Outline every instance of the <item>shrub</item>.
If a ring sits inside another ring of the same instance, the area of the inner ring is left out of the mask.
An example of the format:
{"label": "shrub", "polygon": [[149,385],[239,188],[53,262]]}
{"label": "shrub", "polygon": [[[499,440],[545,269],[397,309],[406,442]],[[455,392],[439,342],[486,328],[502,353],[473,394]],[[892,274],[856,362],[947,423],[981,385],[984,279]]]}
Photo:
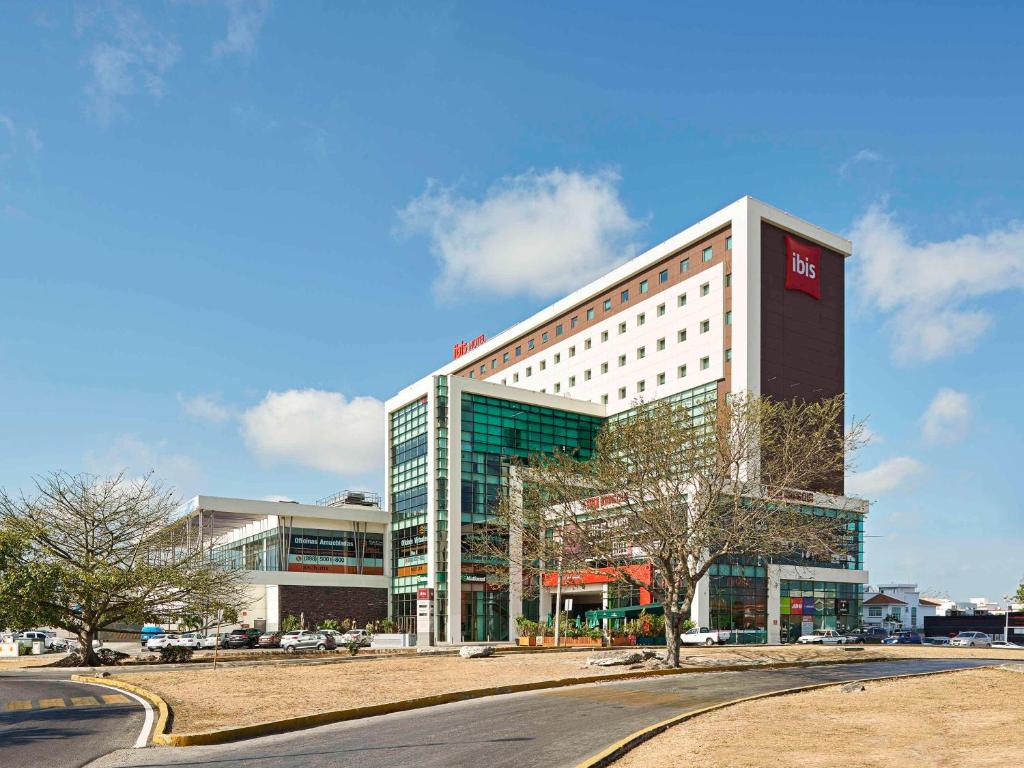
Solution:
{"label": "shrub", "polygon": [[381,633],[390,634],[398,632],[398,624],[390,618],[384,618],[379,623],[379,630]]}
{"label": "shrub", "polygon": [[281,623],[280,629],[284,633],[296,631],[300,629],[300,624],[299,619],[295,616],[289,613]]}
{"label": "shrub", "polygon": [[345,644],[351,656],[355,656],[360,652],[361,645],[358,641],[353,640]]}
{"label": "shrub", "polygon": [[319,629],[324,630],[329,630],[340,631],[340,626],[338,620],[329,618],[321,622],[320,621]]}
{"label": "shrub", "polygon": [[100,648],[96,653],[99,660],[102,665],[115,665],[128,658],[129,654],[117,651],[107,648]]}
{"label": "shrub", "polygon": [[539,633],[539,627],[538,623],[527,618],[521,615],[515,619],[519,637],[536,637]]}
{"label": "shrub", "polygon": [[160,649],[160,663],[181,663],[190,661],[193,655],[193,649],[182,646],[165,646]]}

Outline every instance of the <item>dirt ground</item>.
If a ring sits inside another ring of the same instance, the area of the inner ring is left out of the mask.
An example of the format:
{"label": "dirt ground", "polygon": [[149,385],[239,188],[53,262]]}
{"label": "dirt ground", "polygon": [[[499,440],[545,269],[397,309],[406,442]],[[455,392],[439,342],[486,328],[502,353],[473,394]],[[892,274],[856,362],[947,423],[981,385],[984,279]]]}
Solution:
{"label": "dirt ground", "polygon": [[59,658],[63,658],[65,654],[43,654],[39,655],[30,655],[7,659],[0,659],[0,671],[45,666],[52,663]]}
{"label": "dirt ground", "polygon": [[[449,656],[400,656],[349,660],[312,666],[270,663],[260,666],[184,669],[161,671],[156,669],[122,674],[121,679],[154,691],[168,702],[174,713],[173,732],[190,733],[352,707],[372,705],[449,692],[570,677],[599,677],[629,671],[623,666],[601,668],[585,667],[585,661],[593,652],[500,653],[488,659],[467,660]],[[858,652],[832,647],[784,646],[780,647],[692,649],[683,654],[686,666],[696,666],[783,661],[913,655],[904,649],[873,646]],[[965,651],[953,651],[954,655],[983,655]]]}
{"label": "dirt ground", "polygon": [[646,768],[653,765],[698,765],[704,768],[761,768],[771,765],[808,767],[850,765],[866,768],[916,765],[940,768],[977,768],[1020,764],[1024,754],[1020,726],[1024,719],[1024,675],[995,668],[865,684],[866,691],[843,694],[838,687],[741,704],[682,723],[635,749],[613,765],[617,768]]}

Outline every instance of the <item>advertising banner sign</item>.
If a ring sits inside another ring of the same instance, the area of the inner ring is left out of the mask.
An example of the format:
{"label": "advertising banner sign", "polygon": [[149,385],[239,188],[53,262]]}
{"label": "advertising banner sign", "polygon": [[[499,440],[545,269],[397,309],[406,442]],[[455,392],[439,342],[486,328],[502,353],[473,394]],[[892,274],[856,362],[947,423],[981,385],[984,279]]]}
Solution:
{"label": "advertising banner sign", "polygon": [[801,291],[820,301],[820,270],[821,248],[801,241],[787,234],[785,238],[786,258],[786,276],[785,289]]}

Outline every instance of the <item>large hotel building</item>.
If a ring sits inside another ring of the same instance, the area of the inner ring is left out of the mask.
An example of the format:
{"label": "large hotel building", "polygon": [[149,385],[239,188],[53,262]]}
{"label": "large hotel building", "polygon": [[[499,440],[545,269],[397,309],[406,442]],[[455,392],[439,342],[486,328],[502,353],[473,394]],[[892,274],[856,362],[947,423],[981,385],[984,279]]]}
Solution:
{"label": "large hotel building", "polygon": [[[387,402],[386,505],[391,515],[390,540],[385,547],[391,579],[390,615],[422,641],[443,643],[512,639],[518,614],[544,619],[555,608],[548,593],[528,602],[489,582],[485,573],[463,554],[463,538],[487,520],[488,510],[507,484],[509,460],[569,446],[586,458],[605,419],[632,408],[637,400],[669,398],[685,405],[704,404],[740,392],[812,400],[844,392],[844,261],[852,254],[850,241],[755,199],[745,196],[492,338],[477,337],[454,345],[451,362],[400,391]],[[849,516],[856,535],[843,562],[780,561],[758,558],[716,564],[699,586],[692,613],[696,623],[730,630],[737,642],[780,642],[817,628],[853,626],[860,618],[862,585],[869,579],[863,565],[863,519],[867,503],[844,497],[841,477],[834,487],[799,493],[793,501],[816,513]],[[574,600],[573,612],[637,610],[649,596],[596,578],[578,578],[564,592]]]}

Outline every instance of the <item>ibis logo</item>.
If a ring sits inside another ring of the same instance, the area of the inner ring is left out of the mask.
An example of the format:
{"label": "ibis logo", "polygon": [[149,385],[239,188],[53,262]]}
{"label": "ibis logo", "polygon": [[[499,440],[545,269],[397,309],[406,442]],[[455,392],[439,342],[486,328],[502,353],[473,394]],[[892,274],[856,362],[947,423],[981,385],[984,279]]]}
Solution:
{"label": "ibis logo", "polygon": [[787,258],[787,266],[785,288],[789,290],[802,291],[820,301],[820,270],[821,248],[801,241],[787,235],[785,239],[785,243]]}

